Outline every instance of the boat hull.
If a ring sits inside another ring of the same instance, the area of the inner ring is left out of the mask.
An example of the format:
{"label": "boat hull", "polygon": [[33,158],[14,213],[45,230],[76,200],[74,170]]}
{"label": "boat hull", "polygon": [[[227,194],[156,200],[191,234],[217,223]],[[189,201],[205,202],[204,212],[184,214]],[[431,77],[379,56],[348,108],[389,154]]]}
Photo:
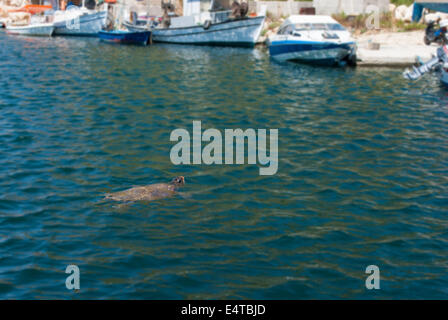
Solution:
{"label": "boat hull", "polygon": [[151,31],[134,32],[118,31],[100,31],[98,34],[100,39],[103,41],[115,43],[131,44],[135,44],[146,45],[150,43]]}
{"label": "boat hull", "polygon": [[269,51],[272,58],[279,61],[288,61],[326,65],[335,65],[340,64],[340,62],[346,59],[352,54],[354,54],[355,42],[339,43],[299,42],[295,41],[280,41],[276,42],[274,41],[269,46]]}
{"label": "boat hull", "polygon": [[446,87],[448,87],[448,72],[442,69],[440,76],[440,80],[442,84]]}
{"label": "boat hull", "polygon": [[201,25],[197,26],[175,28],[157,29],[153,29],[153,38],[154,42],[200,45],[212,45],[239,46],[254,47],[261,32],[265,18],[263,15],[259,17],[248,18],[237,20],[233,20],[212,24],[207,28]]}
{"label": "boat hull", "polygon": [[57,35],[85,36],[98,36],[98,32],[102,30],[106,23],[107,15],[107,11],[98,12],[80,15],[79,17],[69,17],[60,21],[54,22],[55,28],[54,34]]}
{"label": "boat hull", "polygon": [[19,35],[36,36],[48,36],[46,37],[52,36],[53,33],[55,28],[54,28],[53,24],[36,24],[38,25],[18,26],[7,26],[5,31],[9,34]]}

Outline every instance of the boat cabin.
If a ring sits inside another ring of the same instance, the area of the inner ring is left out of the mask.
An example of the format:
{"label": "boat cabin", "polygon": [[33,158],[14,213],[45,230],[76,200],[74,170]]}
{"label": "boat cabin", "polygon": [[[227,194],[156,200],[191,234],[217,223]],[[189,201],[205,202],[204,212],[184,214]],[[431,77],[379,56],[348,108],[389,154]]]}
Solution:
{"label": "boat cabin", "polygon": [[196,25],[202,25],[208,20],[214,23],[226,21],[231,13],[231,6],[234,0],[183,0],[183,16],[177,17],[171,19],[171,28],[190,27]]}

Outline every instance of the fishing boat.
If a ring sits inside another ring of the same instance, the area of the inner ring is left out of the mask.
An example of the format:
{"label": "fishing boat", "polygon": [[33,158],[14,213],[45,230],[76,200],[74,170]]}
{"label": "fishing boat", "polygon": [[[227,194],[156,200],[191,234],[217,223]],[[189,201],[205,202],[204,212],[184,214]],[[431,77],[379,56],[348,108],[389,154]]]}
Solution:
{"label": "fishing boat", "polygon": [[119,30],[115,30],[107,31],[103,30],[98,33],[99,38],[103,41],[110,42],[128,44],[135,44],[146,45],[150,44],[151,40],[151,31],[139,31]]}
{"label": "fishing boat", "polygon": [[53,20],[55,27],[54,35],[87,36],[97,36],[99,31],[102,30],[106,23],[107,17],[107,10],[102,11],[92,10],[86,8],[83,0],[82,7],[73,6],[69,6],[64,10],[58,10],[54,12],[54,20]]}
{"label": "fishing boat", "polygon": [[6,32],[9,34],[19,35],[36,36],[52,36],[52,35],[54,31],[54,25],[51,23],[41,23],[37,24],[33,24],[21,26],[7,25],[6,28]]}
{"label": "fishing boat", "polygon": [[329,16],[309,15],[293,15],[284,21],[276,35],[268,39],[269,52],[272,58],[279,61],[288,61],[310,63],[314,64],[335,65],[356,64],[356,44],[350,33],[341,25],[335,20]]}
{"label": "fishing boat", "polygon": [[266,6],[263,6],[259,14],[248,16],[247,3],[243,3],[238,7],[233,6],[232,0],[185,0],[183,7],[183,16],[177,17],[173,16],[174,8],[166,5],[162,7],[165,12],[162,22],[153,30],[153,38],[154,42],[174,43],[181,44],[240,46],[246,46],[253,47],[256,43],[260,35],[265,20]]}

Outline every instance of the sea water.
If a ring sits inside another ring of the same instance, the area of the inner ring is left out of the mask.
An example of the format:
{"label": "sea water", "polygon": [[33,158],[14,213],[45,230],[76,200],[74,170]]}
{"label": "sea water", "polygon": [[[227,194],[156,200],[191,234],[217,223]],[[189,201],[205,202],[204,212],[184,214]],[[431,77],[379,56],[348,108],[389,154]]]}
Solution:
{"label": "sea water", "polygon": [[[0,299],[58,298],[193,299],[249,298],[253,299],[388,298],[447,298],[448,273],[448,120],[448,93],[431,74],[412,84],[401,77],[402,69],[358,68],[324,68],[273,62],[264,49],[154,45],[149,47],[109,45],[95,39],[12,37],[0,32]],[[273,176],[260,176],[255,165],[174,165],[170,160],[170,133],[177,128],[191,128],[193,121],[201,121],[203,129],[278,129],[278,170]],[[155,202],[122,204],[104,201],[104,194],[140,185],[166,182],[181,174],[187,181],[180,195]],[[67,291],[65,270],[70,264],[80,267],[80,290]],[[379,266],[382,289],[369,291],[365,285],[368,265]]]}

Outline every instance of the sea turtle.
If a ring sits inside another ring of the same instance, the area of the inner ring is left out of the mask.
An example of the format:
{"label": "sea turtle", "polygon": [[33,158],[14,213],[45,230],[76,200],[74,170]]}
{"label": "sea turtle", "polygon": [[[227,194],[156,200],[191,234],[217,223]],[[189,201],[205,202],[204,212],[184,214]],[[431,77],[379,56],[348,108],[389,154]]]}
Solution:
{"label": "sea turtle", "polygon": [[107,194],[105,198],[117,201],[152,201],[173,196],[177,191],[177,189],[181,187],[185,184],[185,180],[183,176],[178,176],[173,179],[170,183],[163,183],[155,184],[144,186],[139,186],[128,189],[123,191]]}

